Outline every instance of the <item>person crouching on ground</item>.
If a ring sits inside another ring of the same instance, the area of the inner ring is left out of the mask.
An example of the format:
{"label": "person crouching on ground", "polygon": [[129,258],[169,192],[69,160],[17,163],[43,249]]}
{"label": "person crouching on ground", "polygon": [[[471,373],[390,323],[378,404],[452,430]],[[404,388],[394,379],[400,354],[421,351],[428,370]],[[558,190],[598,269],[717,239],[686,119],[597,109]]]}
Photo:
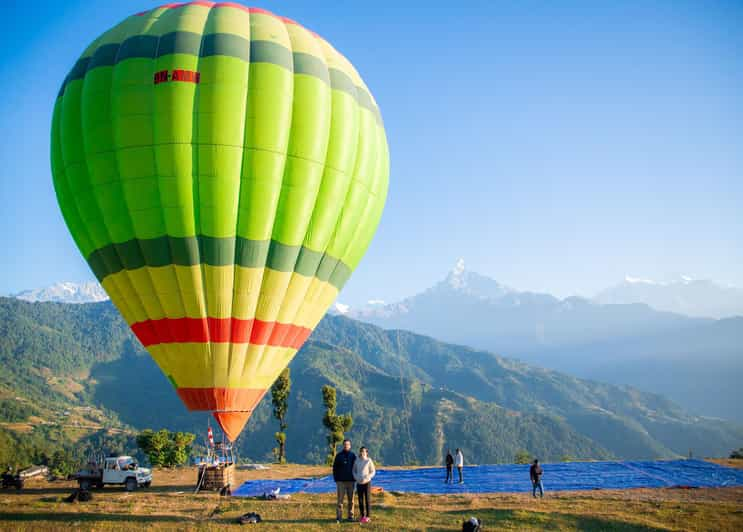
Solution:
{"label": "person crouching on ground", "polygon": [[455,464],[457,468],[458,472],[459,480],[459,484],[464,484],[463,477],[463,470],[464,458],[461,449],[457,448],[455,458]]}
{"label": "person crouching on ground", "polygon": [[356,489],[361,517],[360,522],[365,523],[370,522],[370,503],[371,481],[376,473],[375,467],[366,447],[359,448],[359,456],[356,460],[353,467],[353,476],[356,481]]}
{"label": "person crouching on ground", "polygon": [[538,488],[540,492],[540,497],[543,498],[544,494],[543,486],[541,478],[543,474],[543,470],[541,466],[540,467],[539,462],[536,458],[530,468],[530,477],[532,482],[533,490],[533,497],[536,498],[536,492]]}
{"label": "person crouching on ground", "polygon": [[335,457],[333,465],[333,476],[336,483],[337,491],[337,506],[336,519],[339,523],[342,518],[342,512],[344,497],[348,499],[348,521],[354,520],[354,482],[353,467],[356,460],[356,456],[351,450],[351,441],[347,439],[343,441],[343,450],[338,453]]}

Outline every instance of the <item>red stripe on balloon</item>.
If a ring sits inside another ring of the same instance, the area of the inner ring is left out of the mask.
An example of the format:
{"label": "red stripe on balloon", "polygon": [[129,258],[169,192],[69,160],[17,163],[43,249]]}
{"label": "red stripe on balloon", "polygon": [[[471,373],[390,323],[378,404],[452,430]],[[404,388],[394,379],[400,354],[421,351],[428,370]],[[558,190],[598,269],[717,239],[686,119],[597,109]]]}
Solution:
{"label": "red stripe on balloon", "polygon": [[220,388],[216,387],[208,388],[185,388],[181,387],[176,389],[179,396],[189,410],[234,411],[253,411],[265,393],[266,389],[232,388]]}
{"label": "red stripe on balloon", "polygon": [[257,319],[244,320],[236,318],[168,318],[138,322],[130,327],[144,346],[171,343],[247,343],[300,349],[313,330],[300,326],[277,322],[268,322]]}

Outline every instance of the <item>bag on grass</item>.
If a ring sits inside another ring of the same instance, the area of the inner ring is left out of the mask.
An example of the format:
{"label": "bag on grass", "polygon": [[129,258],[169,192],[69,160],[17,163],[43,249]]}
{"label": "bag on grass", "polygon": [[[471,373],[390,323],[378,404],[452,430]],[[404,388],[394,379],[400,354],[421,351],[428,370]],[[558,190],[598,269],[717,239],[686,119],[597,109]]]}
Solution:
{"label": "bag on grass", "polygon": [[243,515],[238,518],[238,522],[241,524],[256,524],[262,521],[260,515],[254,512],[250,512]]}
{"label": "bag on grass", "polygon": [[462,532],[480,532],[481,530],[482,523],[478,518],[472,517],[463,523],[462,528]]}

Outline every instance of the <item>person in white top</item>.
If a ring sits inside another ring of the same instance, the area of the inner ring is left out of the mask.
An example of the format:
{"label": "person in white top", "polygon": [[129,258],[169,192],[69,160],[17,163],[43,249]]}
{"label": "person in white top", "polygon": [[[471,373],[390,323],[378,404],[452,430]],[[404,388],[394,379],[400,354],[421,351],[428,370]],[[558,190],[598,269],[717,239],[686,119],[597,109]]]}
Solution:
{"label": "person in white top", "polygon": [[459,477],[459,483],[463,485],[463,466],[464,460],[462,450],[457,447],[455,457],[455,464],[457,468]]}
{"label": "person in white top", "polygon": [[368,451],[365,447],[361,447],[359,451],[359,455],[353,466],[353,476],[356,482],[356,488],[361,516],[360,522],[365,523],[370,522],[370,501],[371,479],[376,475],[376,470],[373,461],[368,455]]}

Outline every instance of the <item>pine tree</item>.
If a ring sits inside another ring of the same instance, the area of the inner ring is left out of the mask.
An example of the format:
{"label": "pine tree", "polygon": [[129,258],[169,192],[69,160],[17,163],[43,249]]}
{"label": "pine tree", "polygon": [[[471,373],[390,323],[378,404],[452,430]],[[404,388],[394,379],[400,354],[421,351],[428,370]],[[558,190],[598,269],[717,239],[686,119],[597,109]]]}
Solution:
{"label": "pine tree", "polygon": [[336,389],[329,385],[324,385],[322,389],[323,403],[326,409],[323,419],[323,423],[329,432],[327,438],[329,449],[329,453],[326,460],[327,465],[332,465],[335,456],[338,443],[342,442],[344,438],[344,433],[350,429],[353,423],[352,414],[344,414],[340,415],[336,414],[336,408],[337,404],[336,395]]}
{"label": "pine tree", "polygon": [[273,409],[273,415],[279,422],[279,431],[275,433],[275,440],[279,446],[273,450],[278,463],[286,463],[286,430],[288,426],[286,421],[286,417],[291,386],[290,369],[286,367],[274,383],[271,389]]}

